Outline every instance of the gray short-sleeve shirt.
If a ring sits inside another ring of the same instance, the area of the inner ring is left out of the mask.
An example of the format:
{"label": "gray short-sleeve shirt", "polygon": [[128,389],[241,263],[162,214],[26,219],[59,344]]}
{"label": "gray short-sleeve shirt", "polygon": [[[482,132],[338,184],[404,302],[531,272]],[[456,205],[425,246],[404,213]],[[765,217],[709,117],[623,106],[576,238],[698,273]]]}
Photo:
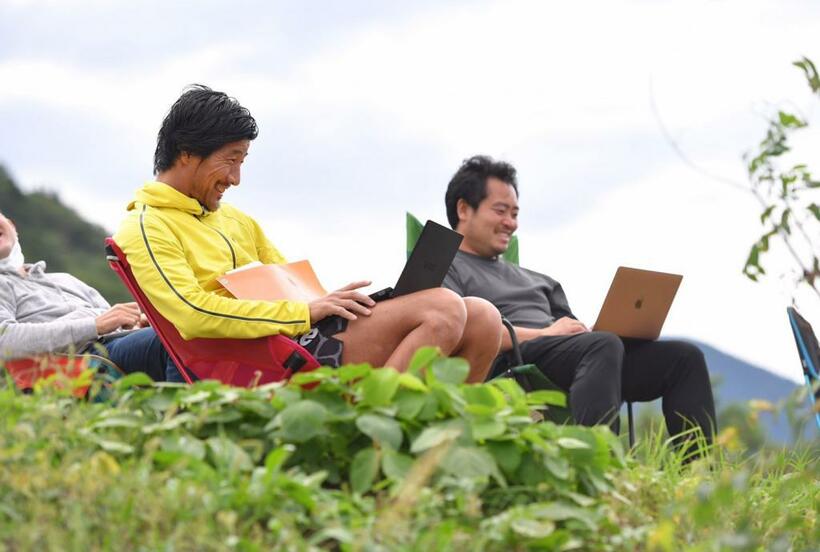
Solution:
{"label": "gray short-sleeve shirt", "polygon": [[498,258],[487,258],[460,251],[458,251],[442,285],[463,296],[474,296],[484,298],[497,307],[503,316],[516,326],[531,328],[542,328],[550,325],[560,318],[566,316],[575,318],[571,311],[565,294],[560,284],[548,276],[522,268]]}

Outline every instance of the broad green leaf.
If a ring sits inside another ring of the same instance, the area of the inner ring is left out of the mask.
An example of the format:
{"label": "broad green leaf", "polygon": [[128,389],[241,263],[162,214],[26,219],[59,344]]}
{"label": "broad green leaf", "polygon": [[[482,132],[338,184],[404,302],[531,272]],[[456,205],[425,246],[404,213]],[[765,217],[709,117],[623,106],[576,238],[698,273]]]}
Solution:
{"label": "broad green leaf", "polygon": [[565,393],[561,391],[551,390],[537,390],[527,394],[527,402],[531,405],[550,405],[562,407],[566,407],[567,403],[567,398]]}
{"label": "broad green leaf", "polygon": [[494,458],[490,453],[483,449],[477,447],[457,446],[453,446],[449,451],[442,461],[441,466],[445,471],[454,475],[470,478],[484,477],[488,477],[497,473],[498,468]]}
{"label": "broad green leaf", "polygon": [[340,382],[345,383],[363,378],[372,371],[372,367],[368,364],[350,364],[343,366],[338,369],[337,374]]}
{"label": "broad green leaf", "polygon": [[[463,358],[454,357],[452,358],[439,358],[433,361],[431,368],[432,373],[435,377],[435,380],[456,385],[464,383],[469,375],[469,363]],[[430,382],[429,371],[428,373],[428,385]]]}
{"label": "broad green leaf", "polygon": [[278,472],[296,448],[292,445],[286,444],[272,450],[266,455],[265,462],[265,467],[268,473]]}
{"label": "broad green leaf", "polygon": [[101,420],[96,422],[90,426],[92,429],[115,428],[130,428],[139,427],[145,423],[144,419],[133,414],[125,413],[120,414],[109,415]]}
{"label": "broad green leaf", "polygon": [[157,412],[163,413],[169,409],[175,404],[174,393],[172,390],[166,389],[156,390],[145,402],[144,405],[148,408]]}
{"label": "broad green leaf", "polygon": [[310,393],[310,399],[315,401],[325,407],[330,416],[337,420],[352,420],[355,416],[355,408],[342,395],[337,392],[330,392],[322,390],[316,390]]}
{"label": "broad green leaf", "polygon": [[570,463],[564,458],[548,456],[544,458],[544,464],[548,471],[555,477],[560,480],[568,480],[570,473]]}
{"label": "broad green leaf", "polygon": [[587,443],[578,439],[570,437],[561,437],[557,439],[557,444],[563,448],[570,449],[589,449],[592,447]]}
{"label": "broad green leaf", "polygon": [[308,400],[302,400],[286,407],[279,415],[281,426],[282,435],[284,439],[298,443],[307,441],[322,432],[324,428],[324,422],[327,416],[327,411],[322,405],[314,401]]}
{"label": "broad green leaf", "polygon": [[508,475],[513,474],[520,464],[522,455],[518,447],[514,441],[490,441],[485,445],[495,459],[497,463]]}
{"label": "broad green leaf", "polygon": [[190,435],[183,434],[178,436],[172,435],[166,436],[162,441],[162,450],[170,452],[176,452],[200,460],[204,459],[205,455],[205,446],[202,441]]}
{"label": "broad green leaf", "polygon": [[418,392],[405,389],[399,389],[394,397],[393,402],[398,407],[397,417],[408,420],[414,419],[418,416],[428,399],[428,395]]}
{"label": "broad green leaf", "polygon": [[555,523],[548,520],[537,520],[524,517],[519,517],[512,520],[509,527],[516,533],[524,537],[532,539],[540,539],[549,536],[555,529]]}
{"label": "broad green leaf", "polygon": [[417,420],[426,421],[432,420],[438,417],[440,406],[439,401],[433,393],[424,394],[425,402],[421,410],[416,417]]}
{"label": "broad green leaf", "polygon": [[535,486],[544,481],[543,466],[536,461],[532,452],[528,452],[523,454],[520,463],[516,472],[516,479],[518,483],[529,486]]}
{"label": "broad green leaf", "polygon": [[496,378],[488,382],[499,389],[513,401],[520,399],[525,399],[525,392],[512,378]]}
{"label": "broad green leaf", "polygon": [[211,414],[205,419],[205,423],[210,424],[224,424],[236,421],[242,419],[242,413],[235,409],[224,408],[212,414]]}
{"label": "broad green leaf", "polygon": [[441,351],[436,347],[422,347],[416,351],[411,360],[407,372],[413,375],[420,376],[423,371],[437,358],[441,357]]}
{"label": "broad green leaf", "polygon": [[248,412],[267,420],[275,416],[277,412],[270,403],[265,400],[243,398],[236,402],[236,408],[241,411]]}
{"label": "broad green leaf", "polygon": [[794,115],[783,111],[779,111],[778,116],[780,124],[788,128],[801,128],[806,126],[806,123]]}
{"label": "broad green leaf", "polygon": [[469,405],[481,405],[489,408],[495,411],[502,409],[506,406],[506,400],[502,392],[495,387],[487,385],[482,384],[478,385],[469,385],[462,388],[463,395]]}
{"label": "broad green leaf", "polygon": [[767,218],[771,215],[773,211],[776,207],[776,205],[769,205],[763,212],[760,217],[760,220],[761,224],[764,224]]}
{"label": "broad green leaf", "polygon": [[215,466],[225,466],[232,471],[249,471],[253,469],[253,464],[250,457],[245,450],[229,439],[224,437],[212,437],[206,441],[209,450],[210,450]]}
{"label": "broad green leaf", "polygon": [[386,445],[395,450],[399,450],[403,439],[403,433],[400,424],[394,419],[373,414],[364,414],[356,419],[356,425],[362,432],[381,444]]}
{"label": "broad green leaf", "polygon": [[99,446],[103,449],[108,452],[113,452],[125,454],[130,454],[134,452],[134,447],[126,443],[121,442],[112,440],[101,439],[97,441]]}
{"label": "broad green leaf", "polygon": [[293,386],[291,387],[285,387],[277,389],[271,399],[271,404],[280,411],[287,406],[295,403],[301,400],[302,395],[301,388],[297,386]]}
{"label": "broad green leaf", "polygon": [[387,477],[396,481],[403,480],[406,476],[413,464],[413,458],[405,454],[399,453],[388,449],[383,451],[382,456],[382,470]]}
{"label": "broad green leaf", "polygon": [[187,412],[173,416],[158,423],[145,425],[142,429],[142,432],[147,434],[159,432],[164,432],[171,431],[190,423],[197,422],[197,417],[190,413]]}
{"label": "broad green leaf", "polygon": [[393,368],[380,368],[374,370],[366,377],[361,381],[362,401],[366,404],[373,406],[388,406],[390,402],[397,390],[399,385],[399,374]]}
{"label": "broad green leaf", "polygon": [[306,385],[317,382],[323,381],[331,377],[329,374],[320,370],[313,370],[305,372],[300,372],[292,376],[290,380],[293,384],[300,385]]}
{"label": "broad green leaf", "polygon": [[472,422],[471,425],[473,438],[478,441],[482,441],[503,435],[506,429],[506,424],[500,420],[492,419],[480,419]]}
{"label": "broad green leaf", "polygon": [[136,386],[151,386],[154,382],[150,376],[142,372],[136,372],[125,376],[116,381],[114,385],[118,390],[124,390]]}
{"label": "broad green leaf", "polygon": [[461,434],[462,430],[452,424],[448,425],[439,425],[427,427],[413,442],[411,446],[411,452],[418,453],[441,444],[445,442],[455,440]]}
{"label": "broad green leaf", "polygon": [[538,518],[544,518],[553,521],[563,521],[569,519],[577,520],[587,525],[589,530],[594,531],[598,528],[593,516],[589,510],[557,502],[543,504],[533,505],[526,510],[531,514]]}
{"label": "broad green leaf", "polygon": [[465,404],[464,411],[477,417],[491,417],[497,413],[497,409],[481,404]]}
{"label": "broad green leaf", "polygon": [[401,386],[408,389],[422,392],[426,392],[428,389],[422,380],[415,376],[411,374],[407,373],[401,373],[399,376],[399,382]]}
{"label": "broad green leaf", "polygon": [[373,448],[367,448],[359,451],[353,458],[350,469],[350,480],[352,491],[355,493],[362,494],[370,490],[379,470],[379,458],[378,451]]}
{"label": "broad green leaf", "polygon": [[211,391],[199,391],[193,392],[189,394],[183,394],[179,399],[179,403],[186,405],[194,404],[199,402],[206,401],[211,395]]}

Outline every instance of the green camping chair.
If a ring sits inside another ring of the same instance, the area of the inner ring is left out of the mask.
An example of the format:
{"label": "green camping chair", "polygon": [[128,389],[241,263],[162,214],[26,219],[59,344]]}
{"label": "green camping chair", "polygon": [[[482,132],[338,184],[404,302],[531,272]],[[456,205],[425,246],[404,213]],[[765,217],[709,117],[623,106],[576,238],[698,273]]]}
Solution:
{"label": "green camping chair", "polygon": [[[509,332],[512,343],[513,366],[497,377],[510,377],[516,380],[525,391],[530,391],[544,389],[565,392],[550,380],[534,364],[524,364],[516,334],[512,325],[508,320],[502,317],[502,322]],[[406,252],[409,257],[423,229],[423,225],[412,213],[406,212]],[[571,414],[569,407],[565,408],[551,406],[548,410],[542,413],[546,419],[559,423],[571,423]],[[504,260],[515,265],[519,265],[519,244],[518,237],[513,235],[507,250],[502,256]],[[632,406],[632,402],[627,402],[628,427],[630,447],[634,446],[634,424]]]}

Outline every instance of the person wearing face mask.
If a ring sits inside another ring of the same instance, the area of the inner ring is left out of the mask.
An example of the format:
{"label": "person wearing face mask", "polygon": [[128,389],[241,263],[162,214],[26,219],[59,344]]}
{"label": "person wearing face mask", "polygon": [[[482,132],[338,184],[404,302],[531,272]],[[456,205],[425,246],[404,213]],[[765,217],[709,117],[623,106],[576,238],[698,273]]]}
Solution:
{"label": "person wearing face mask", "polygon": [[106,356],[126,373],[141,371],[159,381],[166,380],[166,371],[176,372],[176,368],[153,330],[147,324],[136,303],[109,305],[98,291],[69,274],[47,272],[44,260],[27,265],[13,220],[0,213],[0,360],[19,358],[52,353],[91,353]]}

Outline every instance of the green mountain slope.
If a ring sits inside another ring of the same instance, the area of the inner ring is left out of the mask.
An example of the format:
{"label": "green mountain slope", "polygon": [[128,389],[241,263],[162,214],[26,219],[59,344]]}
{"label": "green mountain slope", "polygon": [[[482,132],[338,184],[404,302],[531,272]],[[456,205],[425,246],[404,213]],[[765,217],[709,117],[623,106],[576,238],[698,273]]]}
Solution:
{"label": "green mountain slope", "polygon": [[131,301],[130,295],[106,263],[104,251],[104,239],[107,233],[102,227],[86,222],[73,210],[62,203],[56,194],[42,191],[24,193],[18,188],[5,168],[0,164],[0,211],[15,221],[20,237],[21,244],[27,262],[46,260],[49,271],[70,273],[98,290],[111,303]]}

